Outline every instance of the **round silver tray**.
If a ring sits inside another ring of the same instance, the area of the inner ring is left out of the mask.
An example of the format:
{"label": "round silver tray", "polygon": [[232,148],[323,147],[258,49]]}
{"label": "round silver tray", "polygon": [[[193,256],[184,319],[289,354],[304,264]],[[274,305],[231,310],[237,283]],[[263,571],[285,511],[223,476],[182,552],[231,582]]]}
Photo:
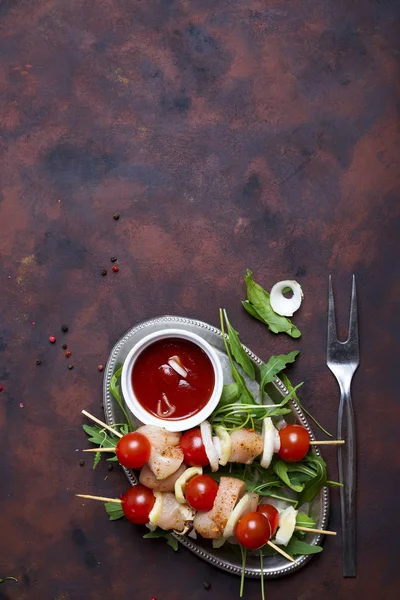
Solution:
{"label": "round silver tray", "polygon": [[[230,383],[232,379],[231,372],[223,341],[222,334],[220,330],[204,322],[198,320],[174,316],[165,316],[141,322],[131,329],[117,342],[110,354],[106,367],[103,387],[104,407],[106,420],[109,425],[123,422],[124,420],[118,404],[111,395],[109,391],[110,382],[113,374],[117,367],[121,366],[132,347],[145,336],[160,329],[177,327],[191,331],[201,336],[212,345],[217,352],[222,364],[224,375],[224,383]],[[183,536],[173,534],[179,542],[202,559],[224,570],[237,575],[241,575],[241,566],[239,557],[230,544],[218,549],[212,548],[211,543],[199,537],[197,540]],[[312,555],[297,557],[294,563],[289,562],[279,555],[264,558],[264,577],[277,577],[291,573],[299,569],[310,559]],[[317,524],[317,528],[326,529],[328,519],[329,505],[328,491],[325,486],[319,494],[309,505],[309,514]],[[289,405],[292,409],[292,413],[285,416],[286,421],[299,422],[309,431],[311,438],[315,439],[307,420],[303,412],[295,401],[290,401]],[[262,577],[259,565],[259,558],[258,553],[254,555],[248,554],[245,575],[252,578]],[[268,395],[273,401],[278,402],[288,394],[288,390],[280,380],[276,379],[268,390]],[[316,545],[320,544],[322,538],[321,534],[307,534],[305,541]],[[131,471],[124,468],[125,473],[129,481],[134,486],[137,482],[135,474]],[[244,348],[256,366],[260,365],[262,361],[247,348]],[[245,376],[246,382],[252,391],[257,392],[259,387],[257,382],[252,381]],[[318,448],[314,448],[315,452],[320,455]]]}

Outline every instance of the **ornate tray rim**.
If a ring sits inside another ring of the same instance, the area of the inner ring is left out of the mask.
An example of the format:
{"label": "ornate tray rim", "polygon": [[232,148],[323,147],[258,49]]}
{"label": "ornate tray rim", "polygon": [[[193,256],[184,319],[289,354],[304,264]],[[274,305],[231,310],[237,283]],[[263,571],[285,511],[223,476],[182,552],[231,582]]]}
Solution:
{"label": "ornate tray rim", "polygon": [[[110,393],[109,388],[112,376],[114,372],[118,354],[121,349],[132,336],[146,327],[160,325],[162,328],[166,324],[187,325],[199,328],[200,336],[202,328],[222,339],[222,332],[217,328],[201,320],[184,317],[167,315],[143,321],[131,328],[120,338],[111,351],[107,362],[103,384],[104,409],[106,421],[111,427],[115,422],[114,408],[115,402]],[[195,541],[186,537],[173,534],[178,541],[192,552],[209,563],[223,570],[241,576],[241,567],[224,559],[219,559],[211,553],[198,546]],[[264,578],[274,578],[289,574],[296,571],[307,563],[313,555],[305,555],[296,559],[294,563],[289,563],[286,567],[264,571]],[[321,491],[321,529],[326,528],[329,511],[329,496],[327,487],[323,487]],[[315,438],[307,420],[301,409],[295,400],[290,400],[290,405],[297,419],[309,432],[311,439]],[[282,396],[288,395],[289,391],[280,379],[276,378],[273,384]],[[245,568],[245,576],[251,578],[261,578],[261,568]],[[137,485],[137,479],[131,471],[123,467],[126,476],[132,486]],[[249,356],[259,366],[263,362],[248,348],[244,346],[245,350]],[[316,534],[311,542],[316,545],[320,544],[323,538],[322,534]],[[315,453],[320,455],[319,448],[314,448]],[[219,552],[216,548],[213,552]]]}

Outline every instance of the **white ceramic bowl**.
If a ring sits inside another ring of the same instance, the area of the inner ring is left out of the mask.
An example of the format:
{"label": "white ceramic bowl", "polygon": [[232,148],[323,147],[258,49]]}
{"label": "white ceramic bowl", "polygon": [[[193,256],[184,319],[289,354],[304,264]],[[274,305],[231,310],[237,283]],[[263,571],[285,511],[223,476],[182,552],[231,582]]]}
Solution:
{"label": "white ceramic bowl", "polygon": [[[124,398],[129,409],[140,422],[157,426],[162,427],[170,431],[183,431],[197,426],[202,422],[207,419],[216,407],[221,397],[223,385],[223,373],[221,364],[217,354],[210,344],[197,334],[181,329],[164,329],[157,332],[150,334],[144,338],[133,347],[124,361],[121,378],[121,385]],[[150,413],[140,404],[135,395],[132,384],[132,370],[136,360],[142,351],[154,342],[168,338],[179,338],[191,341],[200,347],[206,354],[210,360],[214,371],[214,388],[210,398],[206,405],[198,413],[185,419],[175,420],[161,419]]]}

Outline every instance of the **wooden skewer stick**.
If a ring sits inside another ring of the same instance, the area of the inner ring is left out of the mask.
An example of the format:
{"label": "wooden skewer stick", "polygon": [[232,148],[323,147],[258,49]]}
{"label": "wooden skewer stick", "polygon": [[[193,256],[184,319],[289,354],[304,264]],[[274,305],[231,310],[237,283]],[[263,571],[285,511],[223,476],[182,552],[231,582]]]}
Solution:
{"label": "wooden skewer stick", "polygon": [[333,531],[323,530],[314,528],[310,528],[301,526],[295,526],[295,529],[300,531],[316,533],[320,533],[326,535],[337,535],[337,533]]}
{"label": "wooden skewer stick", "polygon": [[81,451],[86,452],[115,452],[117,448],[101,447],[100,448],[96,448],[84,449]]}
{"label": "wooden skewer stick", "polygon": [[329,440],[319,441],[311,440],[310,443],[310,445],[340,445],[345,444],[345,440]]}
{"label": "wooden skewer stick", "polygon": [[98,496],[80,494],[76,494],[76,496],[82,498],[87,499],[96,500],[104,502],[109,502],[118,504],[122,504],[122,500],[120,499],[114,498],[110,498]]}
{"label": "wooden skewer stick", "polygon": [[82,414],[83,414],[95,422],[111,432],[115,435],[122,439],[123,435],[97,418],[85,410],[82,410]]}
{"label": "wooden skewer stick", "polygon": [[292,562],[295,562],[295,560],[288,554],[284,551],[278,546],[273,543],[274,542],[268,541],[267,544],[277,552],[281,554],[283,556],[288,560]]}

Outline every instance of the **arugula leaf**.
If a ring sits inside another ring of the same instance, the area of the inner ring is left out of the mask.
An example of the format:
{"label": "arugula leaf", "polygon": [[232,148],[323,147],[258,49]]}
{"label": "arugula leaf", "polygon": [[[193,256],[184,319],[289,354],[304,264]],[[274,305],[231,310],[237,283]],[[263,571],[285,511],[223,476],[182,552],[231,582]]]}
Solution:
{"label": "arugula leaf", "polygon": [[[253,279],[251,270],[248,269],[244,278],[247,290],[247,299],[252,306],[258,316],[256,318],[263,321],[273,333],[285,332],[290,336],[294,338],[300,338],[301,333],[295,325],[287,318],[279,315],[273,311],[270,302],[270,296],[268,292],[258,284]],[[249,312],[248,306],[245,306],[246,310]]]}
{"label": "arugula leaf", "polygon": [[321,546],[309,544],[306,542],[300,540],[293,536],[286,547],[287,553],[292,556],[299,555],[305,555],[314,554],[322,552],[323,548]]}
{"label": "arugula leaf", "polygon": [[[119,440],[119,438],[114,435],[103,428],[99,426],[94,426],[83,424],[82,427],[89,437],[89,441],[100,447],[115,448]],[[101,453],[96,451],[94,458],[93,469],[96,468],[101,459]],[[120,427],[122,433],[125,426]]]}
{"label": "arugula leaf", "polygon": [[326,464],[321,457],[310,451],[304,460],[315,472],[314,478],[308,480],[304,485],[304,487],[298,498],[298,507],[305,503],[312,501],[326,483],[327,479]]}
{"label": "arugula leaf", "polygon": [[277,406],[277,408],[270,408],[267,413],[267,416],[271,417],[285,415],[283,414],[288,414],[292,412],[290,408],[285,408],[284,404],[285,405],[291,400],[295,393],[297,389],[304,383],[300,383],[286,396],[284,398]]}
{"label": "arugula leaf", "polygon": [[104,447],[115,447],[119,440],[119,438],[103,428],[99,426],[94,426],[83,424],[82,427],[89,437],[89,441],[97,445]]}
{"label": "arugula leaf", "polygon": [[291,413],[292,411],[291,409],[283,407],[276,407],[278,408],[273,408],[268,410],[267,415],[268,417],[272,417],[281,416]]}
{"label": "arugula leaf", "polygon": [[121,504],[119,504],[111,502],[105,502],[104,505],[106,511],[109,516],[110,521],[117,520],[124,517],[124,513]]}
{"label": "arugula leaf", "polygon": [[17,582],[19,581],[15,578],[10,576],[8,577],[0,578],[0,584],[4,582],[9,580],[13,580],[13,581]]}
{"label": "arugula leaf", "polygon": [[278,476],[286,485],[292,489],[297,492],[302,492],[304,488],[304,484],[299,483],[295,478],[289,476],[290,470],[289,465],[282,460],[276,460],[273,465],[273,470]]}
{"label": "arugula leaf", "polygon": [[244,371],[251,379],[255,380],[255,369],[253,364],[251,360],[245,351],[240,341],[238,333],[231,325],[227,315],[226,310],[223,310],[223,314],[224,314],[231,351],[237,363],[242,367]]}
{"label": "arugula leaf", "polygon": [[150,538],[165,538],[167,542],[168,545],[175,551],[177,551],[179,546],[178,543],[177,539],[170,533],[159,528],[156,528],[155,530],[148,533],[143,536],[143,538],[149,539]]}
{"label": "arugula leaf", "polygon": [[222,393],[221,398],[218,404],[218,408],[236,402],[240,397],[240,390],[238,385],[236,382],[232,382],[232,383],[224,385]]}
{"label": "arugula leaf", "polygon": [[122,367],[119,367],[114,373],[111,379],[109,388],[112,395],[117,402],[126,420],[127,425],[130,431],[134,431],[135,428],[127,412],[120,388],[120,383],[119,381],[121,377],[122,371]]}
{"label": "arugula leaf", "polygon": [[114,373],[111,379],[110,384],[110,392],[117,401],[119,403],[123,402],[122,401],[122,395],[118,384],[118,380],[120,379],[122,372],[122,367],[119,367]]}
{"label": "arugula leaf", "polygon": [[288,391],[292,393],[292,396],[303,411],[319,428],[323,432],[330,437],[333,436],[325,429],[323,427],[309,411],[307,410],[299,399],[296,393],[296,389],[300,386],[297,386],[294,388],[286,374],[280,373],[280,378],[288,390]]}
{"label": "arugula leaf", "polygon": [[93,464],[93,471],[96,468],[99,463],[101,459],[101,453],[96,451]]}
{"label": "arugula leaf", "polygon": [[311,528],[315,527],[316,523],[314,520],[305,513],[301,512],[299,512],[296,517],[296,524],[297,526],[306,527],[311,527]]}
{"label": "arugula leaf", "polygon": [[246,385],[244,378],[238,370],[232,358],[232,357],[225,334],[223,309],[220,309],[220,315],[221,329],[223,337],[225,347],[228,357],[230,363],[232,375],[236,383],[237,383],[240,394],[241,399],[250,404],[255,404],[255,400],[252,394]]}
{"label": "arugula leaf", "polygon": [[241,302],[246,311],[254,318],[265,324],[264,320],[263,319],[257,312],[255,308],[249,301],[250,300],[246,300]]}
{"label": "arugula leaf", "polygon": [[261,379],[260,388],[260,393],[263,394],[266,385],[274,381],[276,375],[282,371],[289,363],[293,363],[298,355],[300,351],[293,351],[289,353],[280,355],[271,356],[267,363],[263,363],[260,368]]}

